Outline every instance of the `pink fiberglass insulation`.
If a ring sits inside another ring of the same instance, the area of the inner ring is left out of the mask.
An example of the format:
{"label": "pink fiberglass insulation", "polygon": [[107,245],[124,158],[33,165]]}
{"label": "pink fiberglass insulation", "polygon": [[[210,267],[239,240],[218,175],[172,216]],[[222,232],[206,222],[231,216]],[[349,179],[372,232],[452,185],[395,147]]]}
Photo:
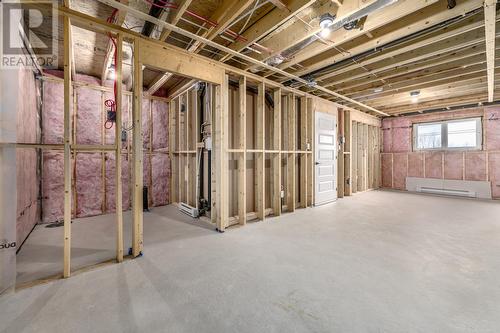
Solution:
{"label": "pink fiberglass insulation", "polygon": [[486,153],[482,152],[468,152],[465,156],[465,174],[466,180],[483,181],[487,180],[486,161]]}
{"label": "pink fiberglass insulation", "polygon": [[[101,154],[78,153],[75,165],[76,171],[77,217],[81,217],[102,214],[105,207],[108,213],[115,210],[114,158],[113,154],[107,154],[105,182],[102,173],[102,159]],[[102,138],[103,125],[102,120],[105,111],[104,100],[113,98],[113,93],[86,86],[74,88],[77,100],[77,113],[76,136],[78,144],[102,144],[114,144],[115,134],[115,127],[109,130],[104,130],[104,138]],[[144,156],[144,185],[149,187],[149,201],[153,205],[153,196],[157,198],[159,203],[154,202],[155,205],[166,203],[164,183],[169,179],[151,179],[151,168],[149,152],[151,130],[153,126],[155,149],[166,148],[168,135],[168,103],[158,99],[143,99],[142,125],[145,151]],[[43,222],[53,222],[63,218],[63,194],[62,153],[46,153],[44,157],[44,166],[42,171],[43,187],[43,216]],[[45,143],[62,143],[63,133],[63,108],[64,94],[62,82],[54,82],[46,79],[43,83],[43,126],[42,131]],[[123,199],[123,209],[130,209],[130,165],[125,154],[122,161]],[[122,118],[124,127],[130,126],[131,108],[131,96],[123,94],[123,111]],[[78,74],[75,80],[93,85],[100,85],[100,80],[84,75]],[[155,175],[163,175],[163,170],[157,165],[155,169]],[[51,71],[51,75],[61,78],[63,73],[59,71]],[[150,118],[150,103],[151,111],[155,113],[152,125]],[[129,143],[133,131],[127,131]],[[106,201],[104,204],[103,187],[105,185]],[[111,82],[106,82],[107,88],[112,87]],[[127,149],[127,143],[122,143],[122,148]],[[151,190],[151,181],[154,186]],[[155,185],[158,180],[160,185]]]}
{"label": "pink fiberglass insulation", "polygon": [[103,190],[102,167],[101,168],[102,158],[100,153],[78,153],[76,156],[76,176],[75,174],[77,201],[76,199],[77,208],[76,213],[77,217],[92,216],[102,214],[103,197],[102,188]]}
{"label": "pink fiberglass insulation", "polygon": [[463,170],[464,161],[463,156],[464,156],[462,152],[446,152],[444,156],[445,160],[444,161],[444,178],[452,180],[463,180],[463,174],[464,168]]}
{"label": "pink fiberglass insulation", "polygon": [[157,206],[162,205],[166,205],[169,201],[169,189],[170,169],[170,165],[169,156],[165,154],[154,154],[151,161],[152,167],[152,176],[155,181],[153,183],[152,194],[153,198],[153,205]]}
{"label": "pink fiberglass insulation", "polygon": [[[401,188],[401,179],[408,177],[420,177],[455,180],[471,180],[480,181],[491,180],[493,198],[500,198],[500,190],[497,185],[500,180],[498,168],[498,152],[500,148],[500,106],[481,108],[474,108],[449,112],[443,112],[385,119],[382,121],[384,154],[382,156],[382,164],[383,186]],[[481,117],[483,122],[483,132],[485,136],[484,151],[442,151],[412,152],[412,125],[416,123],[430,122],[469,118],[470,117]],[[405,151],[408,158],[408,171],[406,175],[398,173],[404,171],[398,167],[405,164],[399,161],[399,155]],[[396,159],[394,165],[394,176],[392,172],[392,158]]]}
{"label": "pink fiberglass insulation", "polygon": [[[106,212],[109,213],[115,212],[116,207],[115,188],[116,190],[115,181],[115,153],[106,153]],[[130,198],[129,187],[130,181],[129,166],[125,153],[122,156],[122,204],[123,210],[128,210],[130,206]]]}
{"label": "pink fiberglass insulation", "polygon": [[[122,129],[125,128],[129,127],[129,97],[124,95],[122,97]],[[113,123],[113,127],[109,129],[105,129],[105,144],[114,144],[115,142],[115,126]],[[107,91],[104,95],[105,100],[110,99],[114,100],[113,94],[108,92]],[[121,141],[121,136],[120,139]]]}
{"label": "pink fiberglass insulation", "polygon": [[[17,200],[16,241],[19,246],[26,238],[32,229],[39,221],[39,188],[38,161],[39,151],[34,149],[18,149],[16,152],[16,166]],[[38,106],[37,101],[38,87],[32,70],[26,69],[21,69],[18,71],[19,77],[19,88],[17,118],[17,142],[26,143],[38,143],[40,130],[39,125]]]}
{"label": "pink fiberglass insulation", "polygon": [[381,158],[382,176],[382,186],[391,188],[392,186],[392,155],[388,154],[382,154]]}
{"label": "pink fiberglass insulation", "polygon": [[393,174],[394,180],[394,188],[399,189],[404,189],[406,188],[407,162],[408,162],[407,158],[407,154],[394,154],[394,158],[393,162],[394,164],[393,168],[394,176]]}
{"label": "pink fiberglass insulation", "polygon": [[486,122],[486,131],[487,135],[486,146],[488,150],[495,150],[500,151],[500,108],[495,106],[494,108],[487,110],[485,113],[484,121]]}
{"label": "pink fiberglass insulation", "polygon": [[492,196],[498,198],[500,198],[500,152],[495,152],[497,153],[490,153],[489,156],[489,173],[490,179],[492,183]]}
{"label": "pink fiberglass insulation", "polygon": [[150,145],[151,130],[150,125],[150,106],[151,104],[149,99],[143,99],[142,102],[142,124],[143,142],[143,146],[145,149],[149,149]]}
{"label": "pink fiberglass insulation", "polygon": [[84,87],[80,87],[75,90],[77,98],[77,123],[76,125],[77,129],[76,138],[77,144],[102,144],[102,136],[101,132],[103,128],[103,124],[101,110],[103,109],[102,100],[102,94],[100,91]]}
{"label": "pink fiberglass insulation", "polygon": [[408,156],[408,177],[424,177],[424,169],[423,171],[424,163],[424,153],[409,153]]}
{"label": "pink fiberglass insulation", "polygon": [[63,142],[64,99],[63,84],[59,82],[54,82],[46,80],[48,81],[43,81],[43,93],[42,116],[42,133],[43,143],[48,144],[62,144]]}
{"label": "pink fiberglass insulation", "polygon": [[163,149],[167,148],[168,144],[168,136],[164,134],[167,132],[168,126],[168,103],[164,101],[158,100],[152,100],[151,104],[152,110],[153,140],[153,149]]}
{"label": "pink fiberglass insulation", "polygon": [[42,184],[42,198],[43,196],[42,204],[43,216],[42,221],[45,223],[54,222],[62,219],[64,215],[64,179],[63,168],[64,164],[63,162],[64,156],[62,152],[46,151],[43,154],[43,164],[42,173],[43,177]]}
{"label": "pink fiberglass insulation", "polygon": [[429,152],[425,153],[425,161],[426,165],[425,172],[425,177],[428,178],[439,178],[439,179],[443,178],[443,153],[441,152]]}

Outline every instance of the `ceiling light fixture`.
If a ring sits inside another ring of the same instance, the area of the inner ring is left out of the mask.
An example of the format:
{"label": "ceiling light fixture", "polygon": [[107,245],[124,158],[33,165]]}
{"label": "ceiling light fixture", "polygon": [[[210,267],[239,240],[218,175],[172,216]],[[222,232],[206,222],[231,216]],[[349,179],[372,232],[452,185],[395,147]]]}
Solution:
{"label": "ceiling light fixture", "polygon": [[322,14],[320,17],[319,25],[322,30],[326,29],[333,25],[334,21],[336,17],[335,15],[332,15],[328,13],[324,13],[326,14]]}
{"label": "ceiling light fixture", "polygon": [[420,95],[420,91],[413,91],[409,93],[411,94],[410,95],[413,103],[417,103],[418,101],[418,99]]}

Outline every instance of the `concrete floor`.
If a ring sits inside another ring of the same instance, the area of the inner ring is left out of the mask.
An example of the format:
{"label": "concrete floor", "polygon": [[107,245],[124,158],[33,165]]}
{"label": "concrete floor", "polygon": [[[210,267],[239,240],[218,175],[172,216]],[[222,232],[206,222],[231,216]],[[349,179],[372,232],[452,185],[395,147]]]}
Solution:
{"label": "concrete floor", "polygon": [[[109,266],[0,297],[0,332],[307,332],[498,332],[500,327],[500,203],[372,190],[333,204],[305,210],[218,234],[178,214],[173,207],[162,207],[145,216],[145,255],[140,258]],[[104,253],[84,242],[78,246],[81,259],[91,252]],[[113,235],[113,226],[110,222],[105,235]]]}

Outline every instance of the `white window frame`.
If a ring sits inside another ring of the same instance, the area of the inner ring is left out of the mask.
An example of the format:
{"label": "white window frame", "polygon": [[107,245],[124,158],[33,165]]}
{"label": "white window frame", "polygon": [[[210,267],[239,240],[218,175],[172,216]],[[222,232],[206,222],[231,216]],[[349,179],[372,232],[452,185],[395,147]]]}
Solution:
{"label": "white window frame", "polygon": [[[482,117],[473,117],[469,118],[466,118],[450,120],[433,122],[413,123],[413,151],[441,151],[445,150],[450,151],[477,150],[482,150],[483,133],[482,122]],[[448,147],[448,124],[456,122],[470,121],[475,119],[476,123],[476,147]],[[441,124],[441,147],[435,148],[418,148],[418,130],[419,126],[424,125],[433,125],[436,124]]]}

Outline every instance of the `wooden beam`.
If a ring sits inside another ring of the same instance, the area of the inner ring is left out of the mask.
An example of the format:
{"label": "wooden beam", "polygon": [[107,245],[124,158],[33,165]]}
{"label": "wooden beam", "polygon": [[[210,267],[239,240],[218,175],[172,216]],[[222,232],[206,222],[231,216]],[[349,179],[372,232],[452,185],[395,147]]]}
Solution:
{"label": "wooden beam", "polygon": [[[232,0],[224,0],[224,1],[210,18],[210,21],[217,22],[217,26],[212,26],[202,33],[201,37],[202,37],[211,41],[212,40],[226,29],[232,21],[233,21],[255,1],[253,0],[236,1]],[[155,92],[154,88],[158,89],[166,83],[171,76],[171,73],[165,73],[154,79],[154,85],[151,85],[148,92],[153,93]],[[190,53],[196,53],[200,52],[204,45],[203,41],[199,39],[194,39],[194,43],[190,45],[187,51]]]}
{"label": "wooden beam", "polygon": [[123,38],[121,34],[118,34],[117,39],[117,46],[116,69],[115,67],[116,75],[116,111],[115,134],[115,143],[116,147],[115,158],[115,185],[116,201],[115,205],[116,211],[117,235],[116,245],[117,247],[116,257],[118,262],[123,262],[123,219],[122,196],[122,163],[121,159],[122,143],[121,139],[122,125],[122,83],[123,73],[122,69],[123,59]]}
{"label": "wooden beam", "polygon": [[[161,21],[129,6],[125,6],[117,2],[110,0],[96,0],[102,3],[106,4],[118,9],[125,9],[135,16],[161,26],[166,27],[187,37],[201,41],[222,51],[273,71],[284,76],[304,84],[309,82],[297,76],[258,61],[246,55],[237,52],[200,36],[198,36],[185,30]],[[115,25],[107,23],[94,17],[59,6],[59,13],[75,20],[83,27],[92,31],[101,32],[112,32],[114,33],[123,32],[125,37],[129,39],[140,39],[145,42],[156,44],[166,50],[170,51],[174,50],[179,51],[186,51],[161,42],[148,39],[139,34]],[[244,75],[256,81],[263,81],[271,87],[280,87],[284,90],[302,95],[305,93],[293,88],[287,87],[274,81],[266,79],[262,77],[226,64],[214,61],[214,65],[224,70],[229,73],[240,75]],[[336,97],[343,98],[344,96],[324,87],[318,85],[315,89],[329,95]],[[356,104],[363,110],[367,110],[378,113],[382,115],[388,115],[384,113],[361,103]],[[197,56],[196,59],[208,59],[205,57],[201,56]],[[347,97],[344,100],[356,103]]]}
{"label": "wooden beam", "polygon": [[68,278],[71,274],[71,237],[72,203],[72,165],[71,146],[72,142],[71,117],[71,102],[73,94],[71,80],[72,82],[72,45],[71,22],[68,17],[64,17],[63,23],[64,35],[64,254],[63,277]]}
{"label": "wooden beam", "polygon": [[269,0],[272,4],[281,10],[283,10],[289,12],[291,12],[290,11],[287,6],[283,1],[279,0]]}
{"label": "wooden beam", "polygon": [[140,55],[141,42],[137,39],[134,43],[133,81],[133,139],[132,143],[133,161],[133,183],[132,200],[133,230],[132,254],[135,258],[142,253],[143,243],[143,157],[142,117],[143,78],[142,77],[143,73]]}
{"label": "wooden beam", "polygon": [[246,101],[247,97],[246,92],[246,77],[242,76],[239,81],[239,131],[239,143],[238,148],[242,150],[242,152],[238,154],[238,207],[239,225],[246,225],[246,216],[247,212],[246,203],[247,182],[246,171],[246,144],[247,138],[246,123],[247,105]]}
{"label": "wooden beam", "polygon": [[[172,19],[170,23],[173,25],[176,25],[190,5],[192,1],[193,0],[181,0],[178,8],[176,13]],[[166,28],[163,28],[162,32],[159,39],[162,41],[164,41],[167,39],[171,32],[172,31]]]}
{"label": "wooden beam", "polygon": [[485,26],[486,48],[487,64],[488,86],[488,101],[492,103],[494,99],[495,79],[495,52],[496,30],[496,8],[497,0],[485,0],[484,5]]}
{"label": "wooden beam", "polygon": [[315,178],[314,180],[315,170],[314,158],[315,150],[315,126],[314,122],[315,116],[315,99],[308,97],[307,100],[307,142],[309,146],[309,149],[305,149],[312,153],[307,154],[307,198],[307,206],[312,206],[314,202],[315,190]]}

